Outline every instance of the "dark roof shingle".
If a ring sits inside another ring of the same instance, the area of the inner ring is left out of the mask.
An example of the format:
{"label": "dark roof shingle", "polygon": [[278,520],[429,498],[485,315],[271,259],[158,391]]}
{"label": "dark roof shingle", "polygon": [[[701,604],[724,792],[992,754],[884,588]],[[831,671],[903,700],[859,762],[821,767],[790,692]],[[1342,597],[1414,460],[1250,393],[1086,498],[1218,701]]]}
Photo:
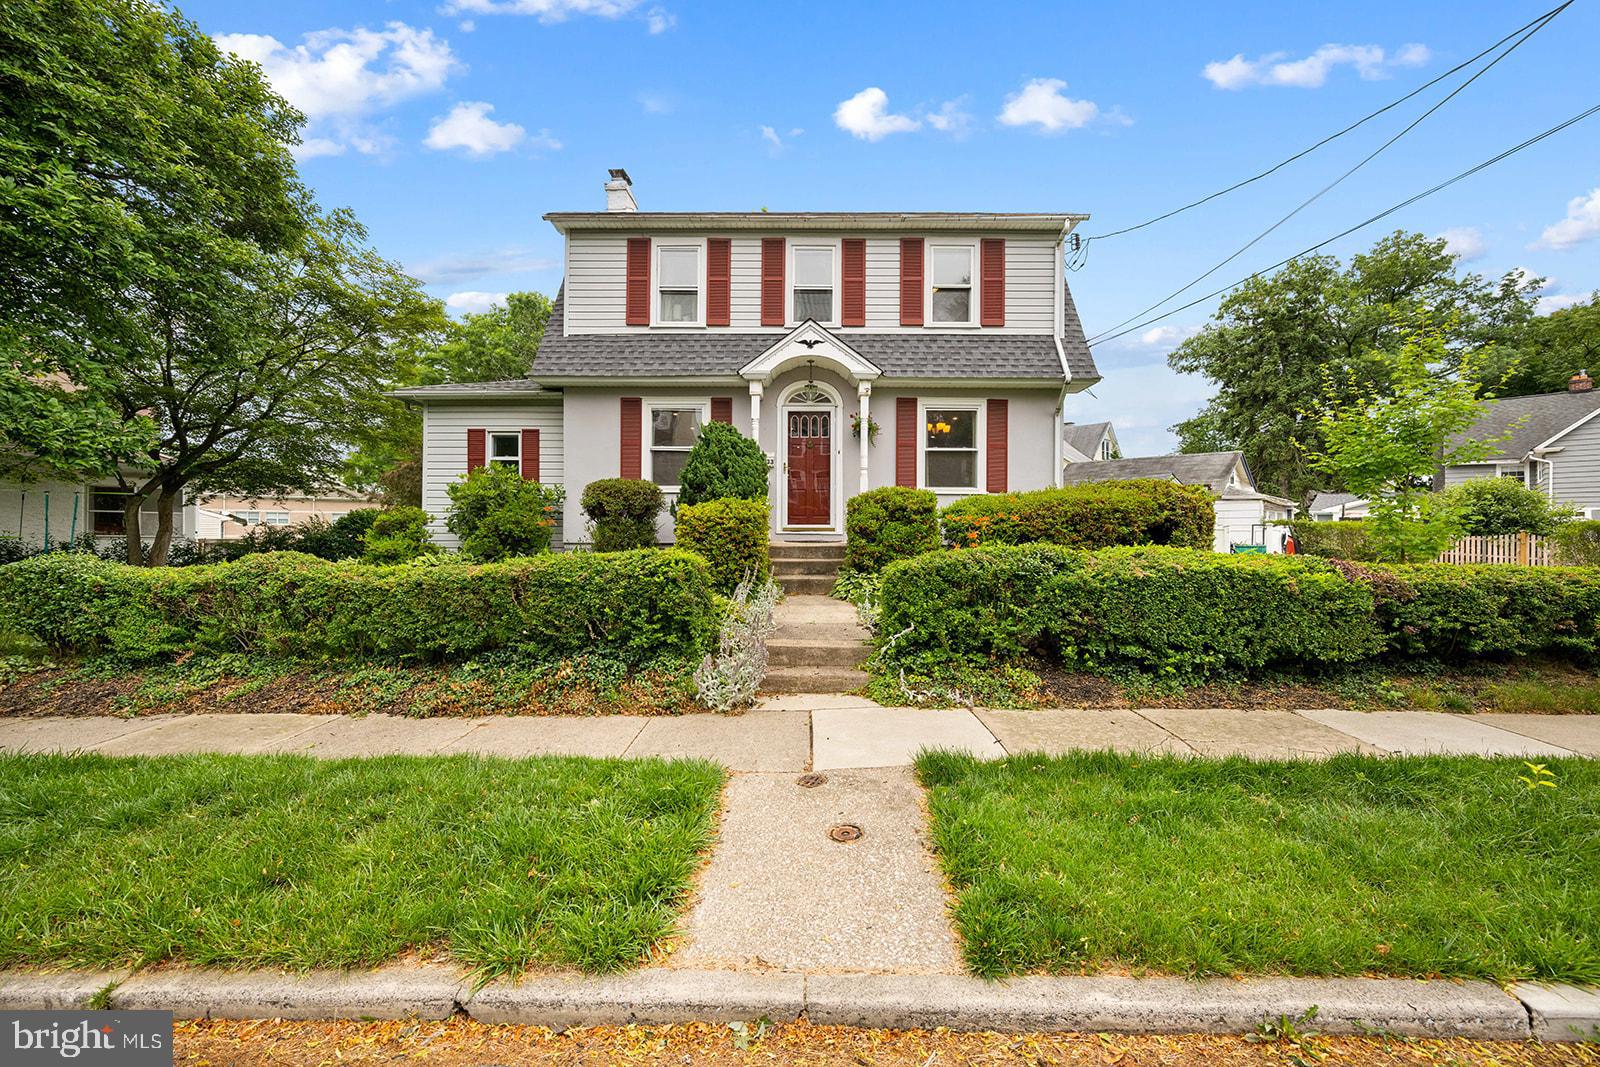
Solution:
{"label": "dark roof shingle", "polygon": [[1521,461],[1527,453],[1596,410],[1600,408],[1600,389],[1583,392],[1563,392],[1504,398],[1493,402],[1474,425],[1451,441],[1453,445],[1465,440],[1482,440],[1510,436],[1494,446],[1503,457]]}
{"label": "dark roof shingle", "polygon": [[1064,469],[1064,484],[1134,479],[1170,479],[1183,484],[1201,484],[1219,493],[1227,486],[1230,475],[1242,460],[1242,452],[1229,451],[1070,463]]}

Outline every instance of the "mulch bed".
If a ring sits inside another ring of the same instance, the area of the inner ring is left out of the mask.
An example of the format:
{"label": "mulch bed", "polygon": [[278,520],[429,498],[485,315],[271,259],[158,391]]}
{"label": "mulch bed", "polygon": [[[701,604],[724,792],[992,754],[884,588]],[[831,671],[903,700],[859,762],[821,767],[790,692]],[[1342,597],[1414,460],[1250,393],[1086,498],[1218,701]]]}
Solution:
{"label": "mulch bed", "polygon": [[786,1023],[756,1037],[753,1023],[742,1036],[729,1027],[704,1024],[653,1027],[587,1028],[556,1034],[539,1027],[483,1025],[464,1018],[443,1022],[337,1022],[219,1021],[183,1022],[176,1024],[175,1063],[186,1065],[292,1065],[425,1063],[442,1067],[484,1067],[488,1065],[661,1064],[720,1067],[749,1064],[839,1064],[869,1067],[932,1067],[943,1064],[1127,1067],[1199,1067],[1328,1063],[1356,1067],[1477,1064],[1510,1067],[1600,1065],[1600,1046],[1385,1038],[1303,1038],[1299,1041],[1253,1042],[1239,1036],[1074,1034],[1014,1035],[936,1031],[885,1031]]}

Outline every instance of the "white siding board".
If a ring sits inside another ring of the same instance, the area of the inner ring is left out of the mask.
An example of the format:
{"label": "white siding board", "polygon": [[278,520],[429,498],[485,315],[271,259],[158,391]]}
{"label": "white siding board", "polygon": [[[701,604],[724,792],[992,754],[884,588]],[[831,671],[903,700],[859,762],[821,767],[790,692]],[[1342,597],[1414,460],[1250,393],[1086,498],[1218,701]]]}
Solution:
{"label": "white siding board", "polygon": [[623,236],[587,236],[571,240],[568,249],[568,271],[565,281],[565,319],[567,333],[580,333],[622,330],[625,326],[626,254],[627,238]]}
{"label": "white siding board", "polygon": [[424,409],[424,449],[422,475],[422,506],[432,517],[429,527],[435,541],[448,548],[456,548],[460,541],[444,527],[449,505],[447,487],[467,472],[467,430],[477,428],[500,432],[533,428],[540,431],[540,482],[552,484],[565,484],[565,456],[562,411],[560,403],[455,403],[429,402]]}
{"label": "white siding board", "polygon": [[730,330],[748,331],[760,329],[760,275],[761,247],[759,239],[750,236],[730,239]]}

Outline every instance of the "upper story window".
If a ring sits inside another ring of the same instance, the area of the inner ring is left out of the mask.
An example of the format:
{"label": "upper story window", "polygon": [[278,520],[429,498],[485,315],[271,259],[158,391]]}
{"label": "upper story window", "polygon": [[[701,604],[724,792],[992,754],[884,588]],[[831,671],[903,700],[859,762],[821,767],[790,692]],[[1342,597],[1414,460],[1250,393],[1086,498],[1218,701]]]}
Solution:
{"label": "upper story window", "polygon": [[509,467],[520,471],[521,463],[521,434],[517,432],[489,434],[489,462]]}
{"label": "upper story window", "polygon": [[834,321],[835,285],[835,249],[831,246],[797,246],[793,253],[793,270],[792,321],[801,322],[809,319],[825,324]]}
{"label": "upper story window", "polygon": [[936,245],[932,247],[929,275],[931,289],[930,316],[933,324],[970,325],[974,320],[973,280],[975,272],[975,248],[970,245]]}
{"label": "upper story window", "polygon": [[1101,440],[1099,451],[1099,459],[1104,460],[1109,460],[1113,458],[1113,447],[1110,438],[1106,437]]}
{"label": "upper story window", "polygon": [[657,245],[657,267],[658,287],[657,322],[663,324],[697,324],[701,322],[701,245]]}

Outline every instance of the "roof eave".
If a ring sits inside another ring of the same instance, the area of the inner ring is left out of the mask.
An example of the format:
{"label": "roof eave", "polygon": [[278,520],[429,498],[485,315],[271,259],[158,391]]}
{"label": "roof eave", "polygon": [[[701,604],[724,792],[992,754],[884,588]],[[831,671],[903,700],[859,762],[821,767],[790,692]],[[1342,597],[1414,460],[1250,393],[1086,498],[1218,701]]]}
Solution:
{"label": "roof eave", "polygon": [[1079,213],[839,212],[549,212],[542,217],[561,233],[582,230],[614,231],[753,230],[825,231],[830,230],[920,231],[924,232],[984,230],[1039,233],[1062,237],[1090,216]]}

